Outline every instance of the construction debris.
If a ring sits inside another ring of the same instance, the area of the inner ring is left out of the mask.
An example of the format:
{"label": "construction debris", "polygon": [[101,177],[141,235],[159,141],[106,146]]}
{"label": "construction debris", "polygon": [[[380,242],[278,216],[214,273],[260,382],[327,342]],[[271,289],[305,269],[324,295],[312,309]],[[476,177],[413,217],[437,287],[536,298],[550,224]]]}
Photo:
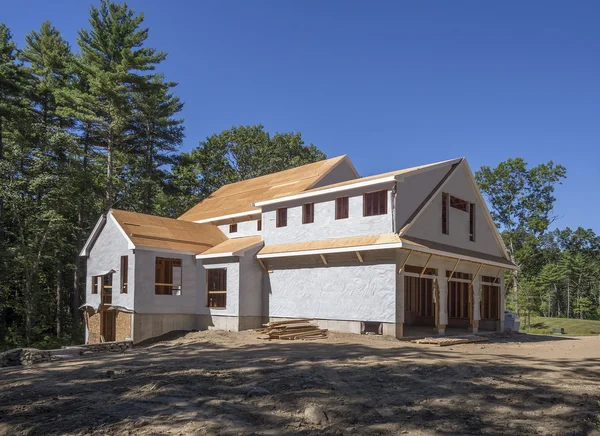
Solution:
{"label": "construction debris", "polygon": [[435,345],[440,347],[447,346],[488,341],[489,339],[486,337],[471,335],[463,335],[465,336],[443,337],[432,337],[420,339],[416,339],[411,341],[412,343],[421,344]]}
{"label": "construction debris", "polygon": [[307,340],[313,340],[323,338],[327,336],[327,329],[321,329],[316,325],[311,323],[309,319],[294,319],[290,320],[270,322],[262,325],[266,328],[256,330],[260,333],[269,336],[263,339],[275,339],[294,340],[298,339]]}

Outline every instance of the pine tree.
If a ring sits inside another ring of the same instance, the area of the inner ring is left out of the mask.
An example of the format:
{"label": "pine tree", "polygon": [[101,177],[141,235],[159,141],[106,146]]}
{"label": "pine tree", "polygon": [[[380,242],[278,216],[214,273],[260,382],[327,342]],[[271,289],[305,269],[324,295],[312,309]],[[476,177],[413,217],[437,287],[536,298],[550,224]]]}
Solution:
{"label": "pine tree", "polygon": [[136,211],[151,214],[157,212],[156,198],[163,192],[168,176],[167,168],[175,162],[175,153],[183,138],[183,120],[174,117],[183,109],[183,103],[170,90],[177,85],[172,82],[165,82],[161,75],[156,75],[150,82],[146,90],[133,95],[134,118],[133,131],[135,154],[131,159],[130,166],[131,179],[129,181],[131,190],[128,201],[129,205]]}
{"label": "pine tree", "polygon": [[105,0],[101,0],[100,8],[90,7],[90,20],[91,30],[81,29],[77,40],[81,50],[81,60],[79,64],[89,88],[89,92],[94,100],[93,115],[87,119],[91,141],[106,151],[106,175],[105,208],[111,207],[115,203],[116,163],[116,154],[121,153],[127,154],[132,144],[132,131],[133,95],[148,88],[151,75],[145,74],[166,58],[166,54],[143,46],[148,36],[148,28],[140,28],[144,18],[143,13],[137,14],[125,4],[118,4]]}

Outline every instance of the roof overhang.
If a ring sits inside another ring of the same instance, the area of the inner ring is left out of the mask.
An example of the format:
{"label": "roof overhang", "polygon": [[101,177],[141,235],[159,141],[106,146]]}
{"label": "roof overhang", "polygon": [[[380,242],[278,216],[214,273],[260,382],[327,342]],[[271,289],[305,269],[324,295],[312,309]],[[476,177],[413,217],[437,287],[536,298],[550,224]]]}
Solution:
{"label": "roof overhang", "polygon": [[103,228],[105,224],[107,219],[107,215],[103,214],[99,219],[93,229],[85,244],[80,253],[79,256],[84,257],[88,257],[91,249],[95,241]]}
{"label": "roof overhang", "polygon": [[412,243],[402,240],[401,242],[393,243],[346,247],[317,249],[274,253],[257,254],[258,259],[280,258],[287,257],[340,253],[353,252],[359,252],[376,250],[397,249],[405,249],[450,259],[458,260],[500,268],[514,270],[518,269],[516,266],[510,263],[499,262],[458,253],[435,249]]}
{"label": "roof overhang", "polygon": [[220,221],[224,221],[242,217],[249,217],[262,214],[260,209],[254,209],[254,210],[242,212],[221,216],[204,219],[192,221],[195,223],[200,223],[198,224],[207,223],[215,223]]}
{"label": "roof overhang", "polygon": [[402,176],[387,176],[381,178],[365,181],[361,181],[361,179],[357,179],[356,183],[353,183],[342,186],[338,186],[330,188],[321,189],[317,190],[289,196],[253,203],[254,206],[259,207],[275,204],[288,201],[293,201],[299,199],[309,198],[356,189],[384,184],[394,182],[401,182],[405,178]]}
{"label": "roof overhang", "polygon": [[195,259],[208,259],[228,257],[243,257],[246,251],[256,248],[264,244],[262,240],[258,242],[247,246],[235,251],[225,252],[220,253],[202,254],[197,254]]}

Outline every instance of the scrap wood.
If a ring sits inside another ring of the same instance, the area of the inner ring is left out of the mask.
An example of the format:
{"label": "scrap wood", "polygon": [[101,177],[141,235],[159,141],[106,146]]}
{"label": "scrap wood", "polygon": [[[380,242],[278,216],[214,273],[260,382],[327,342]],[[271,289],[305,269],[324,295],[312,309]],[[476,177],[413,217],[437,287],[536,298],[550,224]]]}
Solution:
{"label": "scrap wood", "polygon": [[457,336],[455,337],[431,337],[420,339],[412,340],[411,343],[421,344],[436,345],[441,347],[443,346],[447,346],[470,343],[482,342],[490,340],[486,337],[476,336]]}
{"label": "scrap wood", "polygon": [[309,322],[309,319],[295,319],[291,320],[270,322],[266,324],[263,324],[265,328],[255,330],[269,337],[264,339],[274,339],[291,340],[308,338],[315,339],[326,337],[327,329],[321,329],[316,325]]}

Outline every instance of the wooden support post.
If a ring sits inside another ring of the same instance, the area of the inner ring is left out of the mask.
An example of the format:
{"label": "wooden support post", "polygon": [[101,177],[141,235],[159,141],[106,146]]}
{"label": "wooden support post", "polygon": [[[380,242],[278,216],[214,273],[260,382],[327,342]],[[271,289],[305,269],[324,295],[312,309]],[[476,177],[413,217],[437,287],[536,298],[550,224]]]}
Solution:
{"label": "wooden support post", "polygon": [[453,276],[460,262],[460,259],[457,259],[456,263],[448,279],[448,280],[452,279]]}
{"label": "wooden support post", "polygon": [[471,289],[473,285],[473,284],[482,268],[484,264],[482,263],[481,263],[478,268],[476,273],[474,274],[473,279],[472,279],[470,284],[469,285],[469,289]]}
{"label": "wooden support post", "polygon": [[360,263],[363,263],[364,262],[363,258],[360,253],[361,252],[356,251],[356,255]]}
{"label": "wooden support post", "polygon": [[268,271],[265,265],[262,260],[257,258],[257,260],[262,269],[267,273],[268,273]]}
{"label": "wooden support post", "polygon": [[419,277],[422,277],[424,274],[428,266],[433,255],[434,254],[430,254],[425,265],[422,270]]}
{"label": "wooden support post", "polygon": [[398,274],[402,274],[401,273],[409,259],[413,251],[414,250],[410,250],[407,256],[403,262],[399,270],[398,269]]}
{"label": "wooden support post", "polygon": [[327,261],[324,255],[322,254],[320,254],[320,256],[322,260],[325,265],[328,265]]}

